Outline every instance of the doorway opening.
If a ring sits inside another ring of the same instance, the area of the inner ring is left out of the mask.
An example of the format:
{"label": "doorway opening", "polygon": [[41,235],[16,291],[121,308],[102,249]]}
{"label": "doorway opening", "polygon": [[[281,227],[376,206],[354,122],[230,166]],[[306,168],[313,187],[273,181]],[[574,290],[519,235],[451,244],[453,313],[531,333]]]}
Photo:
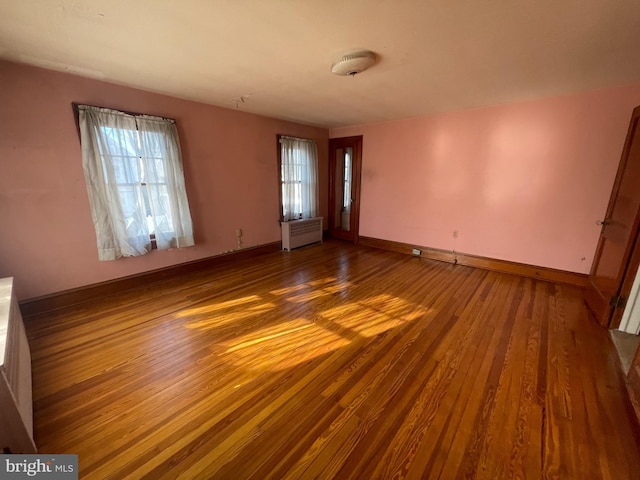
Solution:
{"label": "doorway opening", "polygon": [[357,243],[359,236],[360,189],[362,157],[362,136],[329,139],[330,182],[329,234],[334,238]]}

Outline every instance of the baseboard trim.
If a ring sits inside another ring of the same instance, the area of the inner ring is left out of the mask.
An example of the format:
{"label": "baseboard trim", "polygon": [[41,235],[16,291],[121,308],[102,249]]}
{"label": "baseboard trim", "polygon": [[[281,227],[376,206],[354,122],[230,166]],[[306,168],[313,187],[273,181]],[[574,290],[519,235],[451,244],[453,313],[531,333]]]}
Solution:
{"label": "baseboard trim", "polygon": [[393,241],[361,236],[360,245],[387,250],[409,255],[413,255],[411,250],[416,249],[422,250],[420,257],[429,259],[479,268],[498,272],[511,274],[580,287],[585,287],[588,283],[588,275],[556,269],[490,258],[416,245]]}
{"label": "baseboard trim", "polygon": [[[235,262],[278,251],[282,248],[279,241],[224,254],[210,257],[94,284],[67,290],[25,300],[20,302],[21,313],[25,317],[34,316],[107,296],[122,290],[133,288],[226,264]],[[420,257],[449,263],[457,264],[544,280],[559,283],[583,287],[588,284],[588,276],[583,274],[478,256],[364,236],[359,236],[359,245],[411,255],[414,248],[422,250]]]}
{"label": "baseboard trim", "polygon": [[[636,438],[640,439],[640,367],[636,366],[632,363],[630,370],[626,377],[624,377],[624,382],[627,389],[628,396],[626,398],[626,405],[631,417],[635,419],[634,425],[634,433],[636,434]],[[619,362],[620,373],[623,371],[621,362]]]}
{"label": "baseboard trim", "polygon": [[153,282],[175,278],[180,276],[247,259],[281,250],[281,242],[280,241],[253,247],[246,248],[237,251],[205,258],[115,279],[29,299],[20,302],[20,307],[23,317],[27,317],[39,315],[52,311],[104,297],[115,293],[119,291],[147,285]]}

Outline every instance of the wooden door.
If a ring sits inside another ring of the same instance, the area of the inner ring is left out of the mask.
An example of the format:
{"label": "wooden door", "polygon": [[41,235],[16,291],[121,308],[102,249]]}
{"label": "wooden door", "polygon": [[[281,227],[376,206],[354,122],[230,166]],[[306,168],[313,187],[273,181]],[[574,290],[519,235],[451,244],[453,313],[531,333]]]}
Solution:
{"label": "wooden door", "polygon": [[362,136],[355,136],[335,139],[330,139],[329,146],[330,175],[329,216],[329,230],[332,237],[352,242],[357,243],[359,235],[360,187],[362,156]]}
{"label": "wooden door", "polygon": [[600,223],[602,228],[590,276],[590,285],[585,291],[585,301],[602,325],[609,328],[615,328],[619,323],[623,310],[625,296],[629,294],[633,278],[629,281],[629,275],[634,276],[638,266],[636,261],[631,261],[636,244],[640,223],[640,107],[636,107],[633,113],[616,178],[605,217]]}

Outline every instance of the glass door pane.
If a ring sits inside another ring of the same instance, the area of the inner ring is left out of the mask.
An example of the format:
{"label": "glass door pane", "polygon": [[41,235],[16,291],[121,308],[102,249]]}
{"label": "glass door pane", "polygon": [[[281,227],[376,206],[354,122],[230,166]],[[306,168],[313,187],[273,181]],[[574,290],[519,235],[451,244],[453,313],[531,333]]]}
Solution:
{"label": "glass door pane", "polygon": [[352,173],[352,162],[353,150],[350,146],[345,148],[339,148],[336,150],[335,187],[335,203],[334,208],[335,228],[344,231],[349,231],[351,227],[351,207],[352,199],[351,195]]}

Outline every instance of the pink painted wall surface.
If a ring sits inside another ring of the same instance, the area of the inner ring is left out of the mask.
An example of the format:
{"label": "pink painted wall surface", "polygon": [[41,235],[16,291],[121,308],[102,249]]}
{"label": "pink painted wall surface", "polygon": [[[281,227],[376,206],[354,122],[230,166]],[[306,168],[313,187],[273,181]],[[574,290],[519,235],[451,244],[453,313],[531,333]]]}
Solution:
{"label": "pink painted wall surface", "polygon": [[600,230],[595,222],[604,216],[633,108],[640,104],[640,85],[636,85],[521,103],[381,123],[330,129],[331,138],[363,134],[363,162],[360,231],[361,235],[583,273],[589,273]]}
{"label": "pink painted wall surface", "polygon": [[[284,134],[316,139],[319,150],[320,215],[327,216],[328,169],[327,164],[328,130],[311,127],[179,99],[57,72],[0,61],[0,277],[16,276],[18,298],[22,300],[211,256],[237,247],[236,228],[242,228],[245,247],[280,241],[276,134]],[[95,238],[83,175],[79,140],[71,105],[72,101],[175,118],[180,134],[187,190],[194,226],[196,247],[152,252],[144,256],[108,262],[98,262]]]}

